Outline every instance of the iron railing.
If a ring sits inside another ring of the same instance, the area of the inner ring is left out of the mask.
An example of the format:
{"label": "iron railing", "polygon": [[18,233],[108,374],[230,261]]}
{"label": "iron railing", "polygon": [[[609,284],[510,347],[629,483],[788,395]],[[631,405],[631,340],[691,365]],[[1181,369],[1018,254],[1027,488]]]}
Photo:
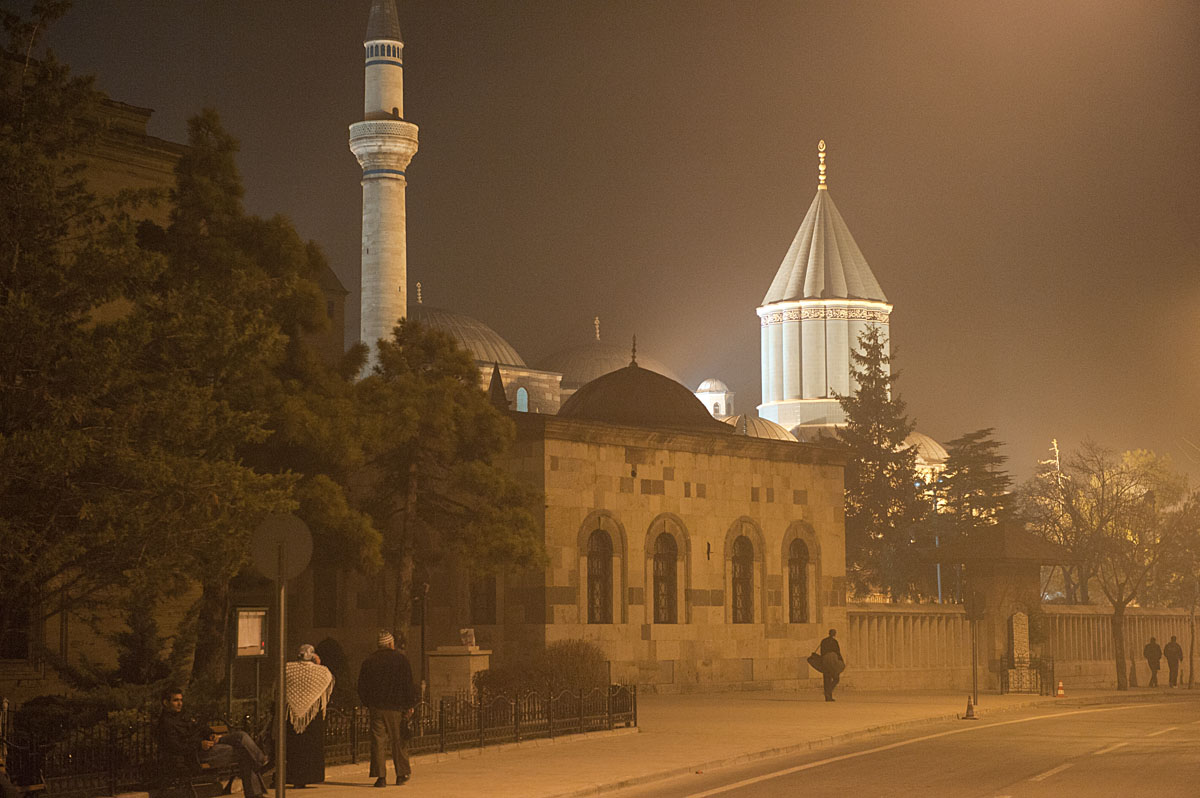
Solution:
{"label": "iron railing", "polygon": [[[407,747],[410,754],[440,752],[625,727],[637,726],[636,686],[615,685],[587,690],[552,692],[531,691],[515,695],[447,698],[418,705],[411,722],[412,735]],[[16,785],[45,784],[47,794],[69,798],[88,798],[146,788],[157,779],[157,756],[153,721],[106,721],[87,728],[65,730],[51,739],[39,739],[13,724],[13,713],[0,711],[0,753],[5,753],[8,772]],[[327,713],[324,746],[327,765],[351,763],[370,758],[369,711],[361,706],[344,710],[332,709]]]}
{"label": "iron railing", "polygon": [[[637,726],[637,691],[635,685],[612,685],[605,688],[556,691],[528,691],[514,695],[443,698],[435,702],[423,702],[417,707],[410,724],[412,735],[406,748],[410,754],[441,752],[612,729]],[[326,763],[330,765],[356,762],[368,759],[370,752],[369,711],[361,706],[346,710],[331,710],[327,717],[325,735]]]}

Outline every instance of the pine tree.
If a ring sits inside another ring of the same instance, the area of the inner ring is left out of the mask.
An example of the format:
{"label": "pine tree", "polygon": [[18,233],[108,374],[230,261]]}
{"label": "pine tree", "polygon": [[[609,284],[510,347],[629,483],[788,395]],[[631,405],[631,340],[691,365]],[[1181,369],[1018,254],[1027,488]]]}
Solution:
{"label": "pine tree", "polygon": [[1008,458],[1000,453],[1001,443],[993,439],[994,428],[986,428],[967,433],[947,443],[948,458],[938,493],[940,514],[947,516],[955,533],[964,536],[996,524],[1007,513],[1010,496],[1011,477],[1001,468]]}
{"label": "pine tree", "polygon": [[890,358],[881,328],[873,325],[859,336],[857,349],[852,353],[852,375],[857,387],[853,395],[837,397],[848,419],[839,435],[849,456],[845,472],[846,540],[847,571],[857,595],[882,590],[895,599],[915,593],[919,571],[915,559],[914,530],[925,509],[918,493],[915,466],[916,451],[903,445],[914,426],[906,417],[904,403],[893,395],[892,386],[898,375],[889,373]]}
{"label": "pine tree", "polygon": [[407,627],[411,611],[414,568],[452,561],[460,568],[488,571],[505,566],[529,567],[544,564],[545,554],[535,516],[542,497],[497,463],[514,441],[514,425],[491,404],[479,385],[479,370],[471,358],[448,335],[405,319],[396,328],[392,339],[382,342],[377,372],[360,382],[359,406],[369,426],[362,504],[382,533],[387,615],[380,620],[398,630]]}

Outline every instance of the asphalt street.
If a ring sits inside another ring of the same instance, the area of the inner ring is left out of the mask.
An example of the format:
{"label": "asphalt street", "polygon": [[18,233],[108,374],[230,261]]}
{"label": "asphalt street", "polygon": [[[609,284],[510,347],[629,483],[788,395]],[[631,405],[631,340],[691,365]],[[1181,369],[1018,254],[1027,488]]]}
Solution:
{"label": "asphalt street", "polygon": [[1161,701],[1046,708],[999,714],[973,721],[952,721],[815,752],[761,760],[752,764],[685,776],[612,794],[624,798],[756,798],[768,796],[835,796],[851,794],[878,796],[930,796],[1035,798],[1041,796],[1141,796],[1194,798],[1200,794],[1200,702],[1165,698]]}

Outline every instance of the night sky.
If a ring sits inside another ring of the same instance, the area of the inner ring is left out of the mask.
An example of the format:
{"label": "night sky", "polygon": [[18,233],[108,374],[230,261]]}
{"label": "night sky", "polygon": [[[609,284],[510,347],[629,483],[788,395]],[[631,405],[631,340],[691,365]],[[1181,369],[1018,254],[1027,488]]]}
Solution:
{"label": "night sky", "polygon": [[[1027,476],[1054,436],[1070,449],[1088,437],[1115,448],[1154,448],[1200,478],[1200,381],[1200,4],[1189,2],[963,2],[465,2],[397,0],[405,43],[406,118],[420,126],[420,148],[408,171],[409,291],[421,280],[426,303],[467,313],[489,323],[530,362],[592,334],[592,316],[600,315],[604,339],[623,343],[636,333],[639,350],[664,362],[692,387],[711,375],[730,383],[741,411],[759,402],[759,305],[816,191],[818,139],[827,140],[830,192],[890,300],[899,392],[922,431],[941,440],[994,425],[1017,475]],[[184,2],[85,0],[50,32],[54,52],[118,100],[155,109],[150,133],[183,142],[187,116],[213,105],[240,143],[248,210],[289,216],[304,236],[319,241],[347,288],[356,332],[361,200],[358,166],[347,145],[347,125],[362,118],[362,42],[370,0],[279,0]]]}

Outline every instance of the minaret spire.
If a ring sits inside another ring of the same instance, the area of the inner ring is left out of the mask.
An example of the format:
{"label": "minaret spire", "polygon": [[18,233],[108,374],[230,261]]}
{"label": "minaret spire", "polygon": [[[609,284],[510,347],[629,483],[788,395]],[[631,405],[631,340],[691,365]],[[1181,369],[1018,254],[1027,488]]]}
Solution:
{"label": "minaret spire", "polygon": [[406,169],[418,146],[418,126],[404,120],[402,43],[395,0],[372,0],[364,46],[364,118],[350,126],[350,148],[362,167],[363,202],[360,340],[369,346],[366,373],[377,363],[377,340],[391,336],[394,326],[406,315],[407,297],[406,211]]}
{"label": "minaret spire", "polygon": [[823,139],[819,141],[818,149],[819,161],[819,181],[818,190],[827,190],[826,177],[826,166],[825,162],[826,154],[826,145]]}

